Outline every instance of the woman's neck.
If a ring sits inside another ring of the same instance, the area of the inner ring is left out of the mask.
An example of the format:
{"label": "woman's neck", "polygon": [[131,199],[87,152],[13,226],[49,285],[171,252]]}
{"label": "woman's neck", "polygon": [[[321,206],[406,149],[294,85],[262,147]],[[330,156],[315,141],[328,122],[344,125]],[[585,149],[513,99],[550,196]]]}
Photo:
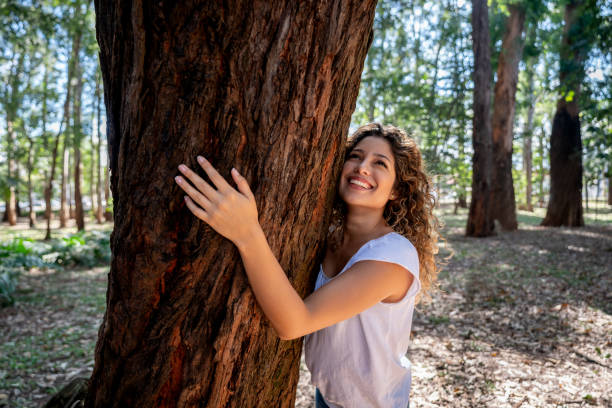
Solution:
{"label": "woman's neck", "polygon": [[379,211],[370,209],[349,209],[345,219],[344,226],[343,243],[345,244],[358,243],[369,240],[385,232],[390,232],[390,227],[387,226],[383,216],[383,208]]}

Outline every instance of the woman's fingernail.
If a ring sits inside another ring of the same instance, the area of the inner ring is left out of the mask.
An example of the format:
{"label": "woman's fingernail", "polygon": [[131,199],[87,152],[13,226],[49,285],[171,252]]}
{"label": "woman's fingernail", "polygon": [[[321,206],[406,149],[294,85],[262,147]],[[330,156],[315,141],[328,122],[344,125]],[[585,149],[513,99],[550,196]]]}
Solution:
{"label": "woman's fingernail", "polygon": [[190,201],[189,200],[188,196],[184,196],[184,201],[186,202]]}
{"label": "woman's fingernail", "polygon": [[182,164],[178,166],[179,170],[184,171],[188,170],[186,169],[188,168],[184,165]]}
{"label": "woman's fingernail", "polygon": [[204,163],[205,161],[204,157],[203,157],[199,155],[198,154],[197,159],[199,163]]}
{"label": "woman's fingernail", "polygon": [[178,176],[176,176],[175,179],[176,182],[180,184],[181,182],[182,184],[182,178]]}
{"label": "woman's fingernail", "polygon": [[239,174],[236,168],[232,168],[231,171],[236,174]]}

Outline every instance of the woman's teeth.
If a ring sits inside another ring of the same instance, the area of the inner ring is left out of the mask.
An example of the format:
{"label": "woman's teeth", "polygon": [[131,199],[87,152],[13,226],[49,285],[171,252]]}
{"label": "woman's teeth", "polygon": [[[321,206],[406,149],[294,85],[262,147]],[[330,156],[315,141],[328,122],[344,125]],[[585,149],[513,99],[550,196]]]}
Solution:
{"label": "woman's teeth", "polygon": [[353,184],[355,184],[364,188],[369,189],[372,187],[368,185],[367,184],[355,179],[351,179],[349,182]]}

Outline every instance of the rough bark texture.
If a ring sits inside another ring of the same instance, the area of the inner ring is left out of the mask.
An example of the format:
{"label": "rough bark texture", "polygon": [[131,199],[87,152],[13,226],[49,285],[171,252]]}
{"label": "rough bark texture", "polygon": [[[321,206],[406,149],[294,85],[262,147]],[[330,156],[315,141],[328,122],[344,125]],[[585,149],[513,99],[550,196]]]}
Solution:
{"label": "rough bark texture", "polygon": [[473,78],[474,82],[473,121],[473,135],[472,140],[474,152],[472,162],[472,194],[466,230],[466,235],[480,237],[489,236],[494,233],[494,225],[491,216],[490,199],[492,160],[490,108],[490,86],[491,70],[489,38],[489,26],[488,9],[486,0],[472,0],[472,30],[474,58],[474,69]]}
{"label": "rough bark texture", "polygon": [[516,216],[516,208],[512,172],[512,148],[515,107],[515,100],[518,78],[518,66],[521,59],[523,46],[522,35],[525,17],[525,10],[521,7],[509,5],[510,15],[507,20],[498,63],[497,78],[494,91],[494,104],[492,122],[493,170],[493,176],[491,184],[491,216],[498,221],[504,230],[516,230],[518,226]]}
{"label": "rough bark texture", "polygon": [[196,154],[204,154],[226,178],[233,165],[245,175],[256,197],[261,223],[271,247],[298,292],[303,296],[312,290],[329,218],[345,140],[358,92],[361,71],[370,39],[376,1],[244,2],[128,2],[96,0],[97,28],[106,103],[115,225],[111,240],[112,257],[106,312],[99,334],[95,366],[86,403],[87,407],[293,407],[298,376],[301,341],[279,341],[257,306],[235,247],[198,220],[184,207],[183,194],[173,181],[181,162],[197,170]]}
{"label": "rough bark texture", "polygon": [[584,75],[583,60],[584,56],[580,50],[581,46],[574,43],[579,40],[579,33],[576,27],[572,27],[579,19],[582,8],[582,2],[571,2],[565,5],[564,23],[565,23],[560,56],[562,63],[560,71],[560,83],[565,91],[558,101],[553,121],[550,149],[550,194],[546,216],[540,225],[549,226],[584,226],[582,202],[582,147],[579,114],[579,105],[580,85]]}

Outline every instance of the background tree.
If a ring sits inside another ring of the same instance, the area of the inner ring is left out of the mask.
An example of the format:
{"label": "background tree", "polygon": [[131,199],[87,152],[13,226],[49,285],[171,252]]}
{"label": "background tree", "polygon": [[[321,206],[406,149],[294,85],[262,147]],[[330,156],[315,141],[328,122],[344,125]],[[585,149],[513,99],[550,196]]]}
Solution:
{"label": "background tree", "polygon": [[550,197],[546,215],[541,225],[550,226],[580,226],[584,225],[581,195],[583,170],[582,165],[582,144],[579,113],[580,88],[585,76],[584,64],[589,51],[593,44],[595,28],[598,24],[597,9],[596,3],[592,0],[580,1],[567,1],[565,6],[563,35],[560,54],[560,71],[559,75],[561,95],[558,101],[553,123],[550,145],[551,179]]}
{"label": "background tree", "polygon": [[473,147],[472,188],[472,195],[465,235],[481,237],[493,234],[493,225],[490,202],[492,159],[490,112],[490,84],[491,70],[489,40],[489,30],[488,9],[486,0],[472,0],[472,22],[473,30],[472,34],[474,54],[474,73],[473,131],[472,142]]}
{"label": "background tree", "polygon": [[281,342],[268,326],[257,307],[234,246],[192,217],[172,183],[178,164],[185,163],[196,169],[195,154],[207,156],[225,176],[233,164],[246,176],[257,199],[262,227],[266,232],[272,249],[301,296],[312,289],[314,270],[327,228],[343,146],[359,87],[359,80],[371,35],[375,2],[347,1],[330,2],[269,2],[218,4],[157,3],[150,5],[126,2],[96,2],[97,25],[107,113],[116,226],[110,243],[113,252],[106,313],[100,332],[87,406],[275,406],[290,407],[295,397],[301,342]]}

